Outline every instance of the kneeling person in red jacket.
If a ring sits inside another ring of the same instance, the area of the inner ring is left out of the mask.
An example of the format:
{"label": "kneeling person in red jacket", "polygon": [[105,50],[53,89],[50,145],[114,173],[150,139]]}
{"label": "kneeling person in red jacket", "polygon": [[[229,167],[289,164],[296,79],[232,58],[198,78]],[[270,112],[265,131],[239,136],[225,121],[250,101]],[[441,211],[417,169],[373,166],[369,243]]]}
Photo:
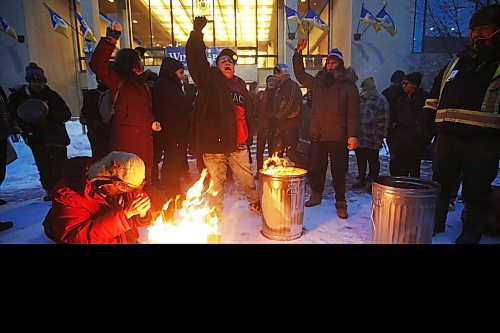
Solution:
{"label": "kneeling person in red jacket", "polygon": [[[138,243],[139,234],[136,227],[148,225],[152,220],[150,199],[143,190],[145,174],[145,166],[143,161],[136,155],[124,152],[114,151],[95,163],[89,158],[81,157],[73,159],[68,162],[67,174],[59,181],[54,191],[52,207],[48,213],[43,224],[47,236],[57,243],[90,244],[131,244]],[[83,168],[82,173],[76,171],[78,167]]]}

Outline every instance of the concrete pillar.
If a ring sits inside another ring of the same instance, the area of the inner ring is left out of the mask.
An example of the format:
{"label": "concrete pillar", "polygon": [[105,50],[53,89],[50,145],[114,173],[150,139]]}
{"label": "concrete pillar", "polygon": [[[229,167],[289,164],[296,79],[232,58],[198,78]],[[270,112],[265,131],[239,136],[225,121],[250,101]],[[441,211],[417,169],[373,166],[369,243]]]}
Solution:
{"label": "concrete pillar", "polygon": [[[101,34],[99,8],[98,0],[80,0],[80,6],[81,14],[84,19],[97,40],[99,41]],[[96,77],[90,68],[89,65],[91,58],[91,53],[85,53],[85,57],[87,72],[87,81],[88,89],[93,89],[97,87]],[[96,45],[91,45],[94,47]]]}
{"label": "concrete pillar", "polygon": [[127,48],[132,48],[132,37],[130,13],[131,6],[130,5],[130,0],[116,0],[117,13],[119,22],[122,26],[123,30],[120,39],[120,49]]}

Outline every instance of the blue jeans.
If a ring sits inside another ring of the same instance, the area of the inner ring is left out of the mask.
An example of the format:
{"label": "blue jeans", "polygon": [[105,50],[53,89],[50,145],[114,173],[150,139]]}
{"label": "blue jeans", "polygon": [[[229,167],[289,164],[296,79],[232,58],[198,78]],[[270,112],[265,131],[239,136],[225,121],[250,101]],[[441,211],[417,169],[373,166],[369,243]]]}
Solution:
{"label": "blue jeans", "polygon": [[209,199],[211,206],[216,208],[221,214],[223,210],[224,188],[226,180],[226,175],[227,167],[229,166],[233,173],[233,174],[244,187],[244,192],[249,203],[255,203],[259,202],[259,196],[256,189],[255,181],[250,168],[249,157],[248,158],[249,152],[247,146],[245,144],[238,146],[237,150],[233,152],[224,154],[203,154],[203,160],[213,183],[213,189],[217,194]]}

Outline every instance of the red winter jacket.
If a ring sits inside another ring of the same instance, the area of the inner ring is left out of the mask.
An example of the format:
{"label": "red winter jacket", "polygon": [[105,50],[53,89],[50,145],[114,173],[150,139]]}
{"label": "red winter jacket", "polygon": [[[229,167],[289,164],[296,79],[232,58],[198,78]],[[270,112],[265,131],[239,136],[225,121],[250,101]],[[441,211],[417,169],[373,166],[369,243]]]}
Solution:
{"label": "red winter jacket", "polygon": [[[115,105],[116,112],[111,123],[111,151],[123,151],[133,153],[140,157],[144,161],[146,168],[146,177],[149,181],[153,160],[153,149],[152,126],[153,120],[151,95],[146,85],[138,80],[139,79],[135,76],[127,79],[119,90],[119,96]],[[123,78],[114,68],[109,66],[109,60],[116,46],[106,38],[101,38],[93,54],[90,64],[91,69],[95,72],[97,77],[110,89],[114,97]]]}
{"label": "red winter jacket", "polygon": [[[137,226],[147,226],[151,221],[151,210],[143,220],[136,216],[128,220],[125,216],[122,208],[116,203],[110,203],[97,193],[92,193],[92,183],[87,180],[85,176],[91,158],[80,158],[80,163],[87,162],[84,168],[82,177],[71,177],[74,179],[62,178],[57,184],[53,194],[52,206],[47,215],[43,224],[47,236],[57,243],[78,244],[129,244],[138,243],[139,234]],[[133,193],[124,193],[124,202],[143,192],[141,189]],[[72,173],[82,175],[77,171],[72,169]]]}

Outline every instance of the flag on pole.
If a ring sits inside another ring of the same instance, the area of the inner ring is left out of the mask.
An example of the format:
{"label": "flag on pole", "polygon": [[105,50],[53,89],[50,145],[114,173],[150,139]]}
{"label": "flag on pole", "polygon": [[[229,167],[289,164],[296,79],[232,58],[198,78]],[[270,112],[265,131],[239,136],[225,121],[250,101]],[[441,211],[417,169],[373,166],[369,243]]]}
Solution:
{"label": "flag on pole", "polygon": [[67,38],[69,38],[69,30],[68,26],[62,17],[60,16],[47,6],[46,7],[48,10],[50,15],[53,28],[55,31],[63,35]]}
{"label": "flag on pole", "polygon": [[309,9],[305,16],[304,15],[303,21],[307,22],[325,32],[329,30],[329,26],[323,21],[319,17],[312,9]]}
{"label": "flag on pole", "polygon": [[18,37],[17,33],[4,18],[0,16],[0,29],[12,37],[17,41],[18,41]]}
{"label": "flag on pole", "polygon": [[302,19],[298,12],[287,6],[285,6],[286,15],[287,19],[296,22],[297,24],[301,24],[302,23]]}
{"label": "flag on pole", "polygon": [[376,16],[376,19],[380,22],[379,24],[392,36],[394,36],[397,32],[394,21],[393,20],[390,16],[385,10],[385,4],[384,6],[379,12]]}
{"label": "flag on pole", "polygon": [[93,41],[91,42],[97,43],[97,41],[93,34],[91,30],[88,26],[84,19],[75,11],[77,10],[73,10],[74,13],[80,24],[84,39],[88,41]]}
{"label": "flag on pole", "polygon": [[380,29],[380,23],[374,15],[369,11],[365,8],[363,3],[362,6],[359,20],[362,22],[372,25],[376,32],[378,32]]}
{"label": "flag on pole", "polygon": [[304,28],[304,31],[310,31],[314,25],[314,17],[316,16],[314,12],[310,9],[309,8],[307,12],[302,19],[302,24]]}

